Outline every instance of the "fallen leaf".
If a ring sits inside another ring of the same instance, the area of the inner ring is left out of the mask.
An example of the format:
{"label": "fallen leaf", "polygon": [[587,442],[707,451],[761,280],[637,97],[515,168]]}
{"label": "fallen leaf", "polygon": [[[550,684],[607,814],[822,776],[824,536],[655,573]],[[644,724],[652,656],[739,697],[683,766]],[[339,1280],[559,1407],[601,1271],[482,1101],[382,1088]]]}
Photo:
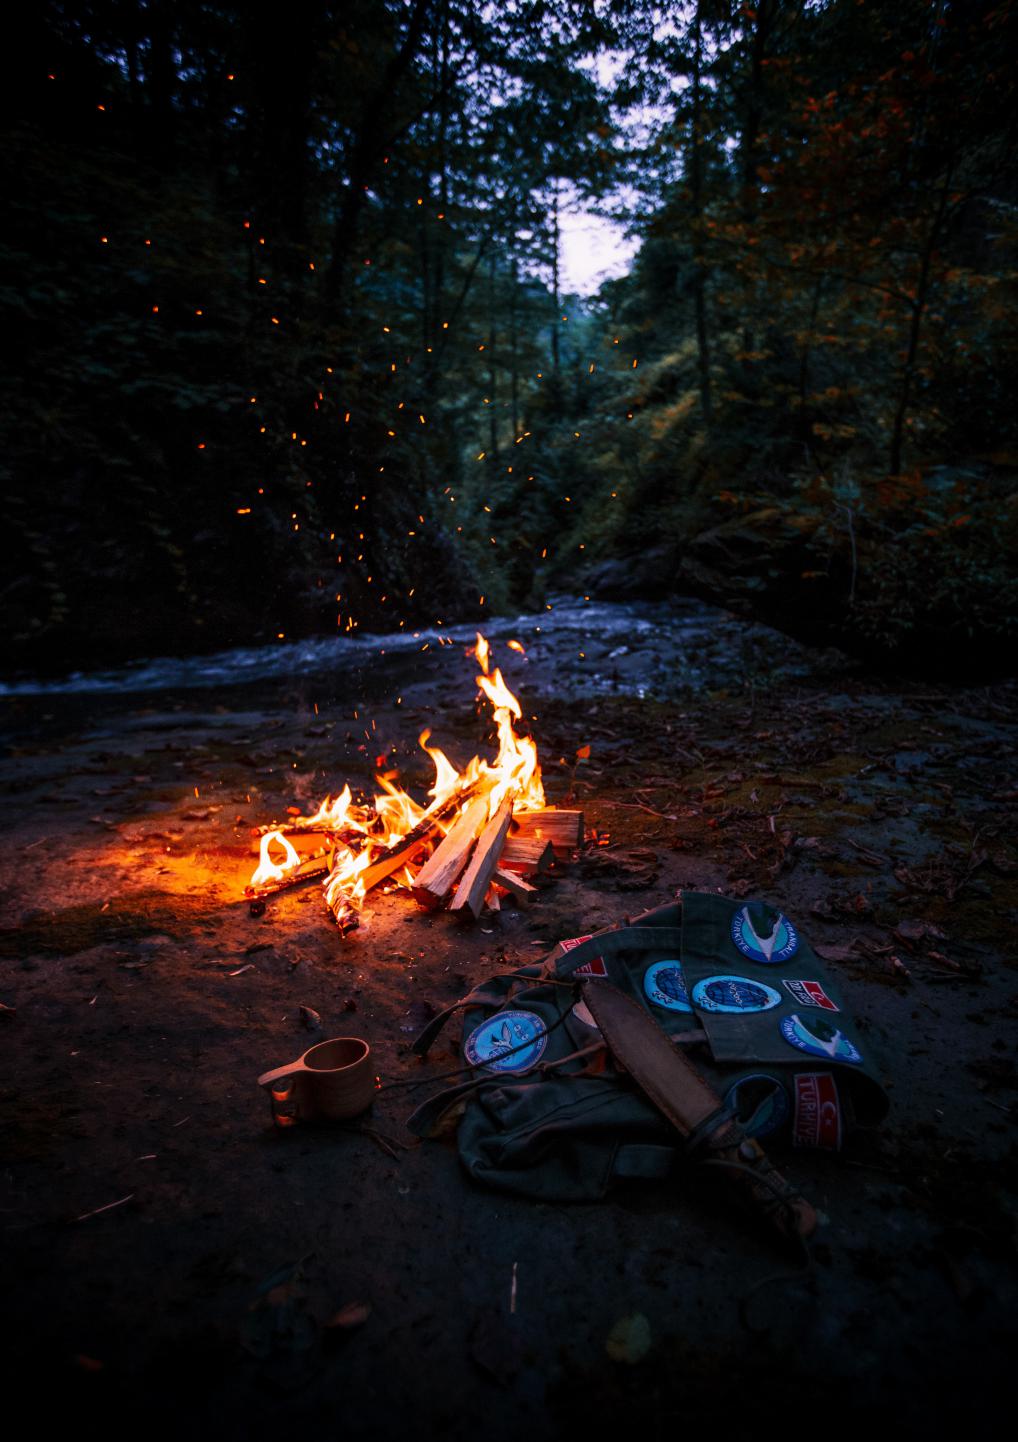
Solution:
{"label": "fallen leaf", "polygon": [[652,1346],[650,1323],[643,1313],[633,1313],[622,1318],[612,1327],[606,1342],[606,1350],[611,1360],[632,1365],[641,1362],[648,1354]]}
{"label": "fallen leaf", "polygon": [[96,1373],[104,1370],[105,1364],[100,1360],[85,1354],[76,1354],[73,1358],[73,1364],[80,1370],[85,1372]]}
{"label": "fallen leaf", "polygon": [[493,1310],[482,1313],[476,1322],[469,1341],[470,1353],[473,1360],[490,1378],[503,1387],[508,1387],[521,1369],[521,1345],[515,1327]]}
{"label": "fallen leaf", "polygon": [[813,949],[822,959],[834,962],[840,962],[852,960],[858,960],[858,955],[852,946],[814,944]]}
{"label": "fallen leaf", "polygon": [[300,1016],[304,1025],[308,1030],[315,1031],[322,1029],[322,1020],[320,1014],[312,1008],[304,1005],[300,1005],[299,1010]]}
{"label": "fallen leaf", "polygon": [[324,1324],[327,1329],[334,1329],[353,1330],[366,1322],[371,1313],[371,1305],[363,1302],[350,1302],[341,1308]]}
{"label": "fallen leaf", "polygon": [[942,929],[930,923],[919,921],[911,921],[905,920],[897,924],[894,929],[894,935],[898,941],[912,949],[925,938],[944,939],[945,934]]}

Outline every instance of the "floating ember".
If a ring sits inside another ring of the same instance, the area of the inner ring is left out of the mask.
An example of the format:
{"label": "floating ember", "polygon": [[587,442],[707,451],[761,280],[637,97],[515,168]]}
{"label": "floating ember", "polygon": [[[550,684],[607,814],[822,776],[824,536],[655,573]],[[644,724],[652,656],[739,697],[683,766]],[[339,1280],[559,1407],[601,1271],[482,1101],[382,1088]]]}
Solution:
{"label": "floating ember", "polygon": [[[366,893],[387,878],[409,888],[422,906],[479,914],[484,906],[497,910],[504,894],[523,902],[534,890],[531,880],[547,868],[556,853],[569,853],[583,840],[582,814],[546,808],[536,743],[515,730],[522,709],[497,668],[491,671],[489,642],[479,634],[474,652],[482,671],[476,681],[492,707],[498,735],[498,755],[492,764],[476,756],[459,772],[440,749],[429,745],[430,731],[423,731],[419,742],[434,763],[435,777],[424,806],[385,775],[375,777],[381,790],[370,805],[356,805],[348,783],[335,799],[328,795],[315,813],[264,829],[258,863],[246,892],[254,898],[324,875],[325,903],[344,932],[355,928]],[[318,845],[302,854],[294,840],[317,841]]]}

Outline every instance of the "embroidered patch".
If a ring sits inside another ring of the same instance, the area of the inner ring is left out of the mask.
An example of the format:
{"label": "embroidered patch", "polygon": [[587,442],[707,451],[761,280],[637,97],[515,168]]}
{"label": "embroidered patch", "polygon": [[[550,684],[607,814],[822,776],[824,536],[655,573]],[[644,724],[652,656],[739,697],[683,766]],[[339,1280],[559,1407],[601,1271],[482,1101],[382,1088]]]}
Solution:
{"label": "embroidered patch", "polygon": [[829,1073],[797,1073],[794,1078],[795,1092],[795,1106],[792,1137],[793,1145],[835,1151],[840,1150],[842,1137],[841,1109],[835,1078]]}
{"label": "embroidered patch", "polygon": [[[596,957],[576,968],[570,975],[579,978],[606,978],[608,974],[607,967],[602,957]],[[565,954],[591,939],[592,934],[565,940],[559,942],[560,948]]]}
{"label": "embroidered patch", "polygon": [[652,964],[645,972],[643,982],[645,994],[649,1001],[671,1011],[692,1013],[692,1008],[684,982],[680,964],[678,960],[664,960]]}
{"label": "embroidered patch", "polygon": [[825,1018],[810,1016],[803,1017],[796,1013],[782,1019],[780,1025],[782,1035],[789,1044],[806,1053],[849,1063],[861,1063],[862,1056],[852,1042],[838,1029]]}
{"label": "embroidered patch", "polygon": [[[765,964],[775,964],[789,959],[798,949],[798,936],[794,927],[782,913],[778,914],[772,928],[764,937],[755,928],[748,905],[742,907],[733,917],[731,927],[732,940],[738,949],[751,960]],[[760,924],[769,925],[766,921]]]}
{"label": "embroidered patch", "polygon": [[469,1065],[496,1072],[523,1073],[535,1066],[543,1054],[547,1044],[547,1034],[541,1018],[530,1011],[509,1010],[500,1012],[477,1026],[464,1043],[464,1054]]}
{"label": "embroidered patch", "polygon": [[789,1100],[784,1086],[777,1077],[761,1073],[741,1078],[730,1087],[725,1097],[725,1106],[734,1106],[738,1121],[747,1135],[757,1138],[771,1134],[786,1122],[789,1112]]}
{"label": "embroidered patch", "polygon": [[702,979],[695,984],[692,991],[692,1003],[697,1009],[718,1013],[762,1012],[782,1004],[781,994],[773,988],[737,975],[721,974]]}
{"label": "embroidered patch", "polygon": [[826,993],[821,983],[815,980],[793,979],[783,979],[782,983],[796,1001],[803,1005],[820,1008],[831,1011],[840,1011],[840,1009]]}

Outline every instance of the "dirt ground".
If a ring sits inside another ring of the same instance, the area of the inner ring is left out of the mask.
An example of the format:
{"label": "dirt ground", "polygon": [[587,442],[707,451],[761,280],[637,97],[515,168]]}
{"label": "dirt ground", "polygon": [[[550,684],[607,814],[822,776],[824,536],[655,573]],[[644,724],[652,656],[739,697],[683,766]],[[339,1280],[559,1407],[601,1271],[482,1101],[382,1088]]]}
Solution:
{"label": "dirt ground", "polygon": [[[861,1426],[914,1428],[934,1437],[975,1419],[1010,1388],[1015,1345],[1016,1123],[1018,691],[1013,685],[964,691],[874,679],[826,657],[779,669],[742,665],[731,684],[582,697],[553,679],[576,639],[548,637],[514,674],[540,746],[551,801],[574,795],[603,845],[590,844],[531,905],[470,926],[418,910],[405,892],[371,897],[359,932],[342,940],[313,887],[274,898],[257,918],[243,900],[254,827],[351,783],[368,787],[374,756],[387,753],[413,790],[431,779],[415,737],[425,725],[459,762],[491,737],[461,649],[450,647],[411,674],[397,701],[393,670],[196,691],[11,697],[2,702],[4,866],[0,1033],[4,1056],[0,1191],[9,1403],[71,1405],[79,1432],[103,1422],[107,1433],[260,1439],[300,1424],[322,1438],[549,1438],[624,1423],[630,1436],[653,1442],[691,1424],[755,1440],[764,1426],[855,1438]],[[422,1079],[453,1066],[451,1034],[422,1065],[407,1050],[423,1021],[485,975],[541,956],[554,942],[670,900],[683,887],[778,902],[819,947],[872,1046],[893,1103],[888,1121],[835,1156],[773,1152],[823,1216],[811,1273],[802,1273],[712,1185],[632,1184],[601,1205],[532,1204],[468,1184],[451,1143],[415,1143],[402,1127],[412,1099],[400,1089],[378,1096],[368,1127],[274,1131],[255,1077],[327,1035],[365,1036],[383,1080]],[[320,1014],[322,1032],[309,1031],[301,1006]]]}

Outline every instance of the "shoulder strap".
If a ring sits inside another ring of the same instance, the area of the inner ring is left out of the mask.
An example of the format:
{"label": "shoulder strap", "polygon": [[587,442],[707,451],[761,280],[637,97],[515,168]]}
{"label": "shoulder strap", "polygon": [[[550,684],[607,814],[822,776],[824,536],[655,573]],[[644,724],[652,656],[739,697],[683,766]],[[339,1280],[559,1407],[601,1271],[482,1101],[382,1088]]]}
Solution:
{"label": "shoulder strap", "polygon": [[[541,969],[539,964],[521,967],[512,972],[502,973],[488,978],[469,993],[439,1013],[425,1026],[412,1043],[411,1050],[415,1055],[426,1056],[447,1023],[456,1012],[473,1006],[484,1006],[497,1009],[503,1006],[511,994],[513,982],[518,979],[522,981],[540,980]],[[510,983],[504,992],[487,989],[500,978]]]}

